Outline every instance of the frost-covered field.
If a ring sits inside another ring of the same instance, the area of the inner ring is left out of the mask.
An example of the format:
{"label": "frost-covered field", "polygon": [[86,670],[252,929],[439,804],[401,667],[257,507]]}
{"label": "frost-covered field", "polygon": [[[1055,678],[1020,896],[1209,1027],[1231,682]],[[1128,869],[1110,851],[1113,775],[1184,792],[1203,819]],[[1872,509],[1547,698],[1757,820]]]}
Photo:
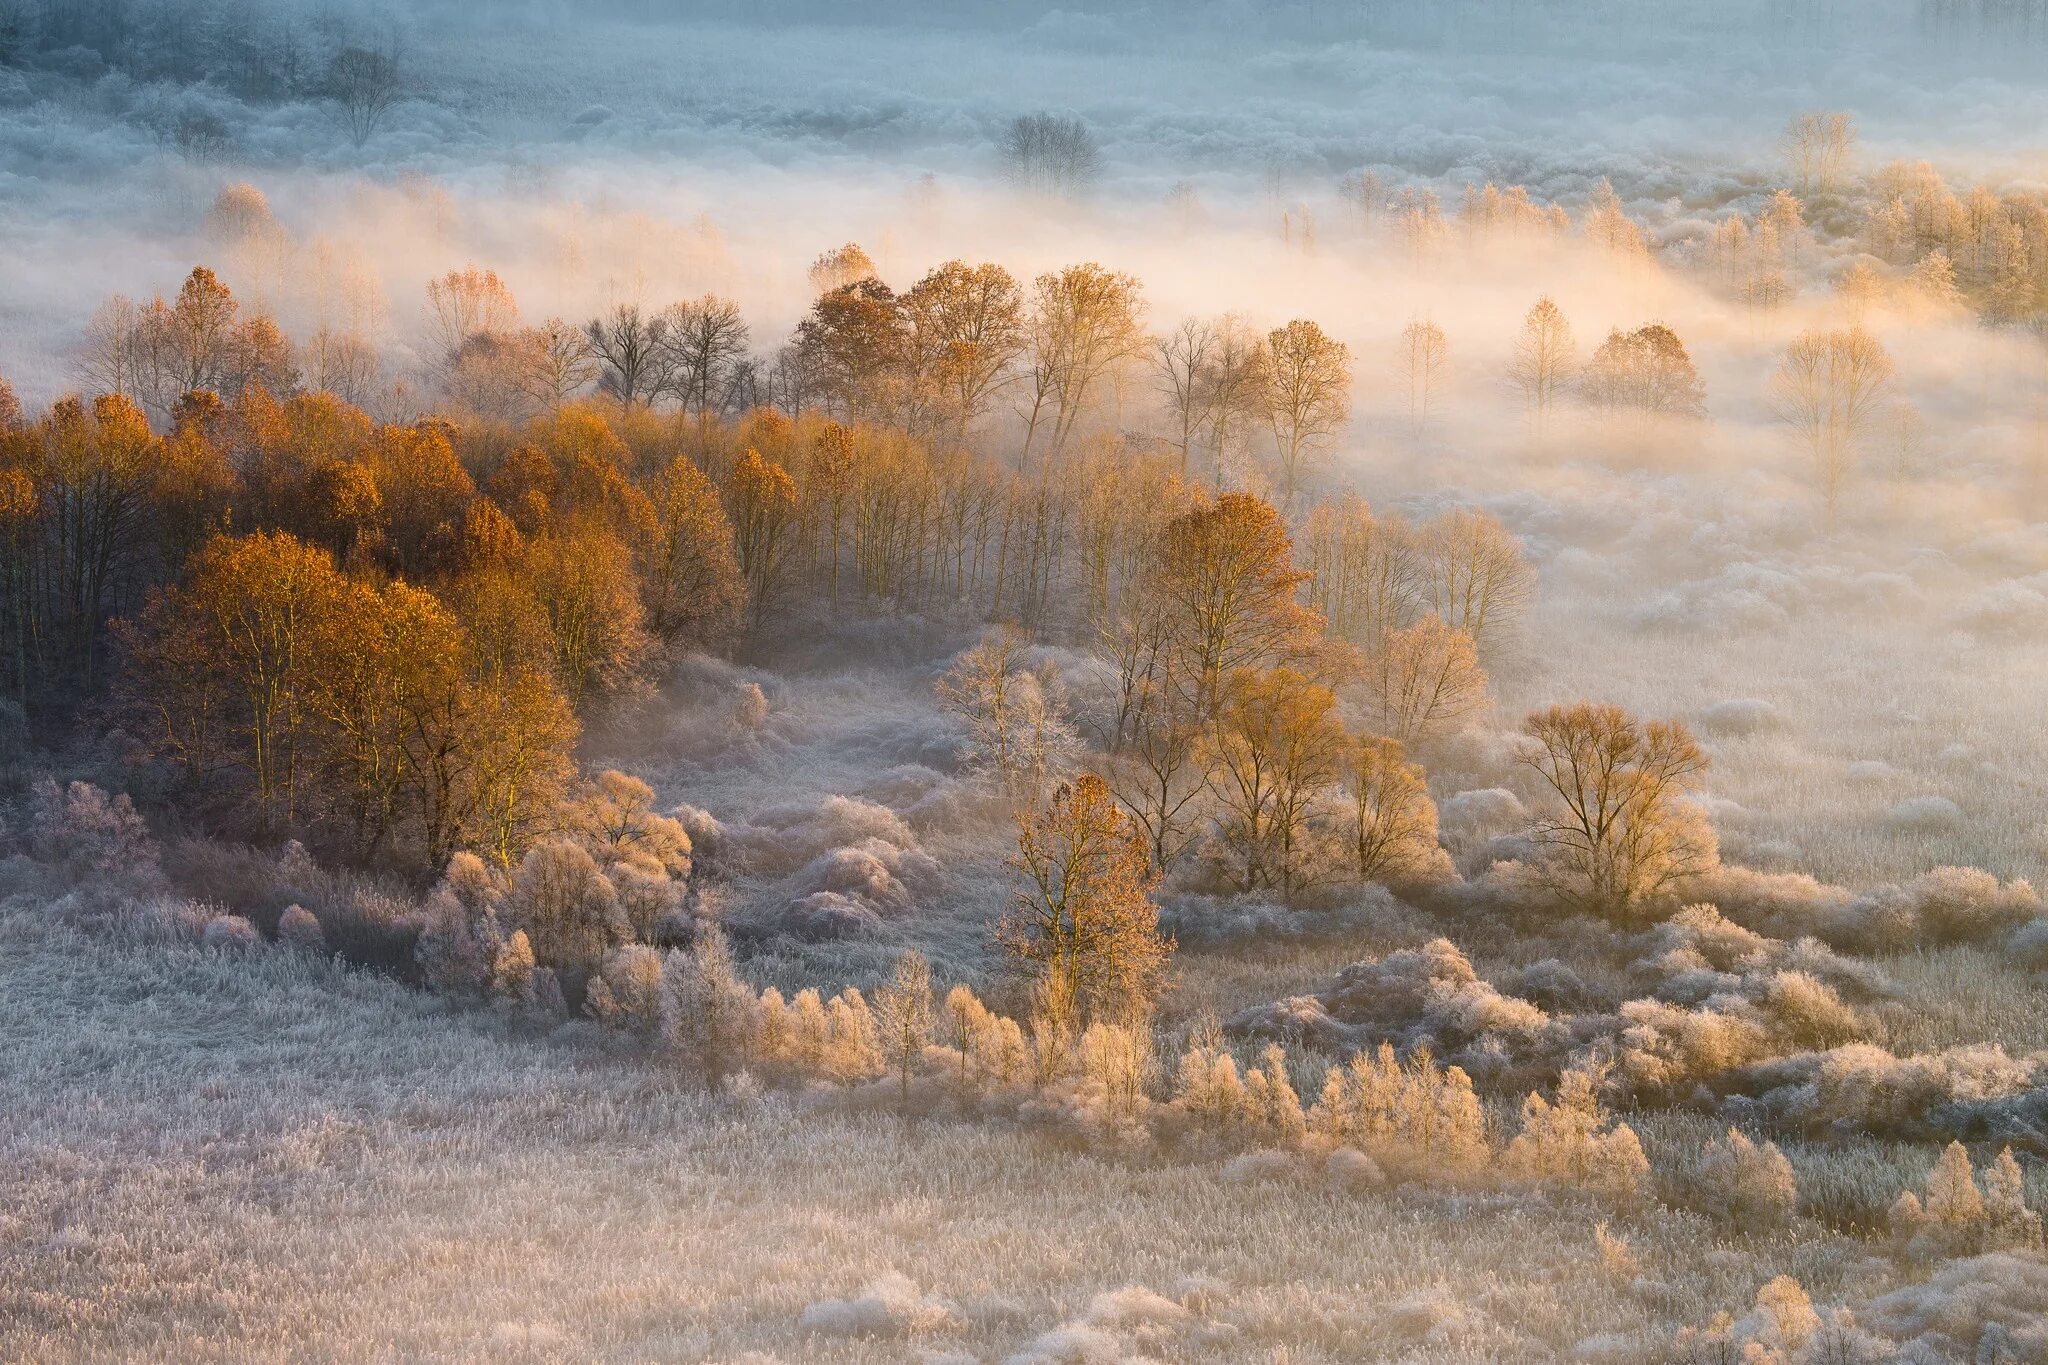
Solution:
{"label": "frost-covered field", "polygon": [[[0,1356],[17,1360],[737,1360],[759,1351],[784,1360],[1103,1359],[1141,1350],[1166,1359],[1495,1361],[1565,1359],[1590,1338],[1703,1320],[1722,1307],[1745,1311],[1763,1268],[1798,1276],[1817,1304],[1877,1297],[1898,1273],[1849,1239],[1727,1241],[1703,1222],[1672,1213],[1615,1225],[1641,1263],[1632,1273],[1602,1262],[1584,1209],[1522,1197],[1355,1194],[1306,1175],[1234,1180],[1219,1164],[1155,1163],[1072,1150],[1037,1132],[851,1110],[829,1096],[714,1097],[607,1053],[588,1030],[547,1040],[509,1036],[492,1016],[452,1012],[389,982],[278,951],[252,959],[74,932],[18,899],[0,917],[0,1246]],[[1981,1270],[1979,1292],[1998,1301],[1996,1276]]]}

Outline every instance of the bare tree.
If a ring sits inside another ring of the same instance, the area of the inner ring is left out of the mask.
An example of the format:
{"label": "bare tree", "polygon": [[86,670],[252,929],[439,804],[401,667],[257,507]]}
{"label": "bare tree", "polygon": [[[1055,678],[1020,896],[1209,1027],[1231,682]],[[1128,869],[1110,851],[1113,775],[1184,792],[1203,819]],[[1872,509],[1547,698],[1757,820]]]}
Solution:
{"label": "bare tree", "polygon": [[327,91],[338,103],[344,122],[356,146],[361,147],[376,130],[397,101],[401,92],[399,65],[396,55],[350,45],[337,52],[329,65],[327,76]]}
{"label": "bare tree", "polygon": [[518,309],[512,293],[494,270],[480,269],[472,264],[429,281],[426,286],[425,328],[434,371],[445,378],[471,340],[479,335],[496,336],[508,333],[517,325]]}
{"label": "bare tree", "polygon": [[1101,157],[1092,134],[1079,119],[1041,113],[1014,118],[999,145],[1006,171],[1013,184],[1030,193],[1056,197],[1071,197],[1089,188],[1101,173]]}
{"label": "bare tree", "polygon": [[1366,698],[1376,729],[1408,746],[1447,733],[1486,702],[1486,679],[1470,636],[1449,626],[1432,612],[1408,628],[1388,632],[1368,661],[1363,681]]}
{"label": "bare tree", "polygon": [[1168,336],[1152,339],[1152,356],[1157,388],[1166,404],[1180,454],[1180,475],[1185,481],[1191,474],[1191,451],[1202,430],[1208,426],[1214,414],[1209,372],[1217,342],[1215,329],[1209,324],[1193,318],[1185,320]]}
{"label": "bare tree", "polygon": [[529,349],[534,361],[528,380],[530,396],[546,410],[553,411],[585,389],[597,378],[599,367],[585,332],[559,318],[550,318],[528,332]]}
{"label": "bare tree", "polygon": [[1778,415],[1796,435],[1814,459],[1830,526],[1836,518],[1840,496],[1852,469],[1858,445],[1877,416],[1892,379],[1894,364],[1880,341],[1860,326],[1831,332],[1808,331],[1792,341],[1771,384],[1771,402]]}
{"label": "bare tree", "polygon": [[1266,409],[1267,349],[1260,335],[1241,317],[1229,313],[1215,323],[1215,339],[1206,382],[1216,480],[1221,485],[1226,464],[1244,445],[1248,431]]}
{"label": "bare tree", "polygon": [[1267,338],[1266,383],[1267,410],[1281,467],[1282,500],[1292,503],[1305,462],[1337,434],[1349,419],[1349,397],[1352,380],[1348,347],[1329,337],[1313,321],[1295,320],[1271,332]]}
{"label": "bare tree", "polygon": [[620,304],[604,315],[587,323],[584,331],[592,353],[599,363],[599,386],[602,392],[629,408],[636,402],[650,402],[666,383],[665,352],[667,321],[661,317],[648,318],[638,304]]}
{"label": "bare tree", "polygon": [[1788,125],[1783,141],[1784,150],[1801,194],[1828,193],[1838,189],[1846,176],[1857,132],[1848,113],[1830,113],[1803,113],[1795,116]]}
{"label": "bare tree", "polygon": [[1568,320],[1555,302],[1545,295],[1531,308],[1509,364],[1508,377],[1527,405],[1533,431],[1539,440],[1546,434],[1551,412],[1569,384],[1576,365],[1576,346]]}
{"label": "bare tree", "polygon": [[1484,512],[1461,509],[1444,513],[1424,526],[1416,538],[1423,588],[1430,605],[1446,624],[1469,635],[1476,646],[1498,635],[1527,604],[1536,581],[1518,539],[1494,517]]}
{"label": "bare tree", "polygon": [[736,302],[707,294],[700,298],[675,305],[664,311],[660,343],[667,388],[677,396],[685,411],[696,411],[701,442],[713,407],[734,367],[745,358],[749,329]]}
{"label": "bare tree", "polygon": [[1449,353],[1447,338],[1442,328],[1431,321],[1414,320],[1404,329],[1397,361],[1398,372],[1408,391],[1411,426],[1418,437],[1425,431],[1448,367]]}

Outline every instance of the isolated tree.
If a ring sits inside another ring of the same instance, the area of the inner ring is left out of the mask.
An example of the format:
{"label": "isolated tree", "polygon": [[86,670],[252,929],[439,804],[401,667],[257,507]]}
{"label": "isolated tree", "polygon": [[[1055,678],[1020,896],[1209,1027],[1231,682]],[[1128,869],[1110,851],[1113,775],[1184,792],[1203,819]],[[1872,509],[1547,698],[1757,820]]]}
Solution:
{"label": "isolated tree", "polygon": [[807,273],[814,295],[831,293],[866,280],[879,278],[879,273],[870,255],[856,243],[849,242],[839,247],[825,252],[814,260]]}
{"label": "isolated tree", "polygon": [[1267,410],[1280,463],[1283,501],[1292,503],[1306,462],[1325,448],[1348,421],[1351,378],[1349,349],[1328,336],[1312,321],[1296,320],[1271,332],[1267,338],[1266,385]]}
{"label": "isolated tree", "polygon": [[1783,141],[1783,147],[1800,194],[1831,193],[1840,187],[1848,169],[1855,142],[1855,127],[1848,113],[1804,113],[1794,116],[1788,125]]}
{"label": "isolated tree", "polygon": [[357,46],[346,46],[337,51],[329,64],[326,77],[327,94],[336,101],[345,127],[357,147],[362,147],[382,123],[401,95],[400,67],[395,55]]}
{"label": "isolated tree", "polygon": [[1422,767],[1408,761],[1399,741],[1373,735],[1351,739],[1341,752],[1341,775],[1345,798],[1344,849],[1351,873],[1363,882],[1412,881],[1438,872],[1445,859],[1438,843],[1437,814]]}
{"label": "isolated tree", "polygon": [[481,270],[472,264],[429,281],[426,287],[425,331],[433,365],[444,374],[453,369],[473,337],[507,335],[517,326],[518,310],[512,293],[494,270]]}
{"label": "isolated tree", "polygon": [[964,441],[969,428],[985,414],[999,392],[1016,377],[1012,366],[1026,346],[1023,296],[1015,279],[1002,266],[952,260],[939,265],[917,282],[902,298],[903,313],[908,322],[913,392],[935,426],[949,429],[956,440]]}
{"label": "isolated tree", "polygon": [[1446,624],[1432,611],[1409,627],[1388,632],[1367,659],[1361,684],[1376,730],[1409,746],[1445,735],[1484,704],[1486,682],[1471,636]]}
{"label": "isolated tree", "polygon": [[1029,193],[1051,197],[1074,197],[1089,188],[1101,174],[1102,158],[1093,136],[1080,119],[1040,113],[1015,117],[998,144],[1005,170],[1012,184]]}
{"label": "isolated tree", "polygon": [[1411,425],[1418,437],[1426,430],[1448,371],[1449,351],[1447,338],[1442,328],[1432,322],[1415,320],[1404,329],[1397,357],[1397,372],[1407,390]]}
{"label": "isolated tree", "polygon": [[1152,340],[1152,358],[1157,390],[1165,404],[1174,442],[1180,453],[1180,474],[1184,481],[1191,477],[1191,453],[1201,433],[1209,424],[1215,412],[1210,372],[1217,340],[1213,325],[1191,318],[1180,323],[1170,334]]}
{"label": "isolated tree", "polygon": [[1040,988],[1039,996],[1068,1017],[1054,1021],[1072,1037],[1086,1019],[1133,1023],[1147,1019],[1161,989],[1172,944],[1157,931],[1157,907],[1149,896],[1155,880],[1143,842],[1102,780],[1085,774],[1058,789],[1040,809],[1019,819],[1019,848],[1010,864],[1021,884],[1010,908],[995,928],[995,939],[1018,971]]}
{"label": "isolated tree", "polygon": [[933,1038],[936,1013],[933,1000],[931,970],[925,956],[913,949],[899,955],[891,978],[874,993],[873,1013],[883,1056],[899,1081],[899,1103],[908,1103],[910,1080]]}
{"label": "isolated tree", "polygon": [[1705,415],[1705,386],[1678,336],[1663,324],[1650,324],[1629,333],[1612,330],[1581,374],[1580,394],[1594,406],[1630,415],[1643,422],[1657,418],[1699,418]]}
{"label": "isolated tree", "polygon": [[584,330],[590,352],[599,365],[598,383],[601,391],[630,409],[636,402],[649,403],[667,382],[665,341],[667,325],[665,319],[646,316],[638,304],[619,304],[607,313],[586,323]]}
{"label": "isolated tree", "polygon": [[1227,462],[1237,456],[1255,425],[1263,424],[1267,410],[1267,348],[1264,338],[1242,318],[1230,313],[1217,320],[1205,384],[1211,440],[1215,455],[1213,474],[1221,485]]}
{"label": "isolated tree", "polygon": [[1210,736],[1210,783],[1220,806],[1219,834],[1231,878],[1241,891],[1275,890],[1288,897],[1311,882],[1325,856],[1311,818],[1337,782],[1345,739],[1331,690],[1284,666],[1273,670],[1238,669],[1228,676]]}
{"label": "isolated tree", "polygon": [[1443,513],[1422,527],[1413,539],[1420,588],[1427,603],[1447,625],[1468,635],[1480,647],[1511,627],[1532,597],[1536,579],[1518,538],[1489,513],[1468,509],[1458,509]]}
{"label": "isolated tree", "polygon": [[967,723],[971,765],[994,779],[1016,799],[1036,801],[1052,782],[1066,775],[1082,745],[1066,714],[1064,688],[1051,665],[1031,669],[1024,664],[1025,638],[1006,627],[989,630],[975,646],[961,653],[935,687],[941,705]]}
{"label": "isolated tree", "polygon": [[1792,341],[1771,383],[1771,402],[1776,413],[1801,442],[1814,462],[1830,526],[1835,521],[1841,494],[1853,470],[1858,448],[1881,416],[1890,388],[1894,365],[1880,340],[1859,326],[1831,332],[1808,331]]}
{"label": "isolated tree", "polygon": [[1545,870],[1552,890],[1570,907],[1626,923],[1638,922],[1683,879],[1709,869],[1714,859],[1713,836],[1688,798],[1710,761],[1681,722],[1639,722],[1618,707],[1582,702],[1532,713],[1522,726],[1528,742],[1521,761],[1538,775],[1552,800],[1539,817],[1534,836],[1549,854]]}
{"label": "isolated tree", "polygon": [[1089,262],[1039,276],[1034,283],[1027,324],[1030,354],[1024,456],[1027,460],[1043,422],[1051,420],[1051,450],[1056,454],[1064,449],[1097,383],[1118,366],[1144,353],[1145,339],[1139,325],[1143,305],[1138,280]]}
{"label": "isolated tree", "polygon": [[1553,299],[1545,295],[1531,308],[1514,348],[1507,371],[1510,382],[1525,401],[1533,432],[1540,438],[1546,434],[1552,412],[1570,384],[1576,369],[1576,346],[1568,320]]}

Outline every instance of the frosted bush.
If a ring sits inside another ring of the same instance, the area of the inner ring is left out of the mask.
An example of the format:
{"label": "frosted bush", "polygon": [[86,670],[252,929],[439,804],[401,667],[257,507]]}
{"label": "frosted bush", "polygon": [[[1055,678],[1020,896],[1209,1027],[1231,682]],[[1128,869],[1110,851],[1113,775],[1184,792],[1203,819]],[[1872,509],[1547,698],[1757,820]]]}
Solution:
{"label": "frosted bush", "polygon": [[32,856],[72,883],[87,883],[102,899],[139,893],[161,882],[158,849],[143,820],[126,794],[109,795],[94,784],[76,781],[61,787],[52,779],[42,779],[31,788],[28,844]]}
{"label": "frosted bush", "polygon": [[324,935],[317,917],[302,906],[294,904],[283,910],[278,922],[278,936],[281,941],[293,947],[308,950],[318,950],[324,946]]}
{"label": "frosted bush", "polygon": [[1733,1128],[1705,1149],[1689,1201],[1737,1231],[1756,1232],[1781,1227],[1791,1219],[1797,1208],[1798,1192],[1794,1169],[1774,1143],[1758,1143]]}
{"label": "frosted bush", "polygon": [[202,945],[211,950],[224,953],[240,953],[252,951],[262,945],[261,935],[247,919],[238,915],[224,914],[215,917],[206,923],[201,939]]}
{"label": "frosted bush", "polygon": [[947,1327],[955,1318],[955,1308],[944,1299],[924,1293],[914,1281],[893,1270],[872,1280],[854,1297],[816,1301],[804,1309],[799,1324],[809,1331],[830,1335],[869,1337],[901,1337],[933,1333]]}

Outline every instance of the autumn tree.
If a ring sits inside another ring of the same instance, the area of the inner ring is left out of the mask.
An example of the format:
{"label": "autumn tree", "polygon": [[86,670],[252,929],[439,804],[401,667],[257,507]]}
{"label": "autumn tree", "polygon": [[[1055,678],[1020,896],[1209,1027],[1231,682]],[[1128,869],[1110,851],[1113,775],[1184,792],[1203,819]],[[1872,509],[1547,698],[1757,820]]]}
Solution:
{"label": "autumn tree", "polygon": [[856,243],[849,242],[841,246],[822,253],[813,261],[807,273],[814,295],[832,293],[866,280],[879,278],[879,273],[870,255]]}
{"label": "autumn tree", "polygon": [[1336,715],[1336,698],[1328,688],[1284,666],[1273,670],[1237,669],[1228,675],[1209,739],[1211,785],[1221,809],[1219,834],[1231,881],[1242,891],[1274,890],[1289,897],[1309,884],[1326,858],[1313,817],[1337,780],[1345,737]]}
{"label": "autumn tree", "polygon": [[1027,461],[1042,424],[1050,423],[1050,448],[1055,455],[1064,450],[1097,384],[1116,367],[1143,354],[1145,341],[1139,322],[1143,307],[1139,282],[1132,276],[1087,263],[1040,275],[1034,283],[1027,323],[1029,340],[1024,455]]}
{"label": "autumn tree", "polygon": [[1793,340],[1771,382],[1771,402],[1778,416],[1804,445],[1814,463],[1830,526],[1836,518],[1841,494],[1852,472],[1858,448],[1882,414],[1895,368],[1881,341],[1860,326],[1831,332],[1809,331]]}
{"label": "autumn tree", "polygon": [[1075,1036],[1087,1018],[1119,1023],[1146,1020],[1162,986],[1172,944],[1157,931],[1157,907],[1149,896],[1155,880],[1142,841],[1100,778],[1084,775],[1057,789],[1043,806],[1019,819],[1019,850],[1010,863],[1021,884],[1010,908],[995,928],[995,939],[1019,972],[1041,988],[1038,996],[1063,1017],[1055,1021],[1067,1036]]}
{"label": "autumn tree", "polygon": [[1280,463],[1282,502],[1292,503],[1307,459],[1323,450],[1348,421],[1351,380],[1349,347],[1327,336],[1314,322],[1298,319],[1268,333],[1265,370],[1268,414]]}
{"label": "autumn tree", "polygon": [[821,295],[796,330],[794,344],[821,399],[852,420],[892,412],[900,399],[898,391],[906,357],[906,336],[902,303],[888,286],[877,278],[867,277]]}
{"label": "autumn tree", "polygon": [[1350,740],[1341,753],[1344,799],[1343,844],[1350,872],[1362,882],[1410,882],[1440,874],[1446,861],[1438,842],[1437,813],[1421,766],[1410,762],[1398,741],[1378,736],[1365,736]]}
{"label": "autumn tree", "polygon": [[1629,415],[1642,423],[1658,418],[1702,418],[1706,414],[1704,385],[1681,340],[1669,327],[1654,323],[1627,333],[1614,329],[1596,351],[1580,376],[1580,393],[1592,406]]}
{"label": "autumn tree", "polygon": [[1570,384],[1576,368],[1576,346],[1568,320],[1553,299],[1545,295],[1531,308],[1514,348],[1507,371],[1510,383],[1524,399],[1534,433],[1540,439],[1547,431],[1551,413]]}
{"label": "autumn tree", "polygon": [[557,679],[570,705],[579,713],[636,685],[639,667],[649,648],[642,605],[635,586],[630,549],[613,532],[584,521],[545,531],[528,544],[519,570],[546,617]]}
{"label": "autumn tree", "polygon": [[790,549],[799,501],[794,481],[782,467],[763,459],[758,451],[749,446],[733,470],[728,485],[740,567],[748,587],[757,625],[777,585],[786,553]]}
{"label": "autumn tree", "polygon": [[668,649],[719,642],[737,625],[747,600],[747,578],[736,556],[733,526],[710,480],[686,456],[676,455],[651,482],[649,496],[653,519],[639,546],[636,559],[647,630],[659,644]]}
{"label": "autumn tree", "polygon": [[1410,626],[1389,632],[1367,657],[1361,685],[1374,726],[1380,732],[1410,746],[1444,735],[1484,705],[1486,681],[1471,637],[1430,612]]}
{"label": "autumn tree", "polygon": [[1521,761],[1537,774],[1550,801],[1534,833],[1547,852],[1546,879],[1553,892],[1569,907],[1627,923],[1638,922],[1685,878],[1710,869],[1716,856],[1711,832],[1689,798],[1709,760],[1681,722],[1639,722],[1616,706],[1581,702],[1532,713],[1523,724],[1526,746]]}
{"label": "autumn tree", "polygon": [[430,363],[445,382],[458,366],[466,348],[478,337],[500,338],[508,336],[517,325],[518,309],[510,290],[496,272],[468,265],[427,282],[424,324]]}
{"label": "autumn tree", "polygon": [[912,397],[927,416],[927,425],[950,431],[957,441],[987,412],[996,397],[1015,377],[1013,366],[1026,344],[1022,294],[1014,278],[1000,266],[951,260],[931,270],[902,297],[903,312],[908,325]]}
{"label": "autumn tree", "polygon": [[1226,675],[1242,668],[1259,667],[1293,657],[1311,644],[1323,623],[1296,600],[1305,575],[1293,567],[1291,541],[1275,508],[1248,494],[1225,494],[1211,504],[1181,514],[1162,527],[1145,583],[1166,634],[1166,645],[1180,661],[1175,682],[1189,691],[1198,716],[1214,714]]}
{"label": "autumn tree", "polygon": [[1425,566],[1415,532],[1396,517],[1377,517],[1365,502],[1354,495],[1333,503],[1320,504],[1311,512],[1301,534],[1300,547],[1308,576],[1305,585],[1308,605],[1325,619],[1331,634],[1372,654],[1388,632],[1408,624],[1421,611],[1426,591]]}

